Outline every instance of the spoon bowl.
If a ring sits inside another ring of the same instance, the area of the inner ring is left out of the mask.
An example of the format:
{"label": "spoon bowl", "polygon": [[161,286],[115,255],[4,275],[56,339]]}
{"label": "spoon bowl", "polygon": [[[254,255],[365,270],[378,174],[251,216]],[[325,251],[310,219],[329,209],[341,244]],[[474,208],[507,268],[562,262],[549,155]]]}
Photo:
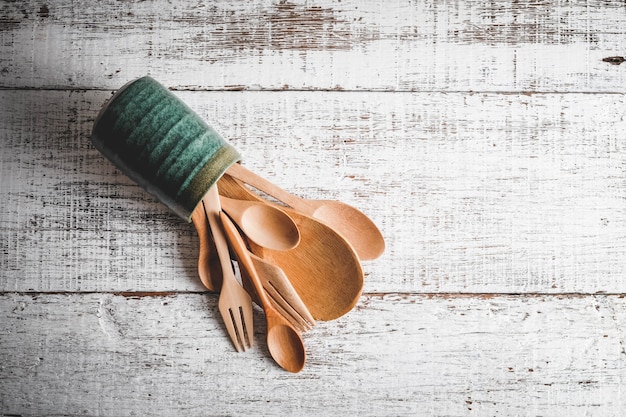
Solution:
{"label": "spoon bowl", "polygon": [[222,209],[227,213],[242,230],[248,238],[260,246],[275,250],[282,251],[294,248],[300,243],[300,234],[297,226],[294,221],[286,212],[275,206],[272,206],[258,202],[246,200],[239,200],[221,196]]}
{"label": "spoon bowl", "polygon": [[[292,250],[278,251],[261,247],[250,242],[251,251],[260,258],[281,268],[289,279],[302,300],[315,320],[328,321],[340,317],[350,311],[358,301],[363,289],[363,272],[359,259],[351,245],[339,233],[320,221],[289,208],[283,208],[295,220],[301,235],[300,244]],[[259,196],[248,190],[242,183],[228,175],[224,175],[219,182],[220,190],[224,195],[242,200],[265,201]]]}
{"label": "spoon bowl", "polygon": [[323,222],[332,228],[336,230],[350,242],[359,256],[363,260],[370,260],[375,259],[381,256],[385,249],[385,243],[380,231],[370,218],[366,216],[359,210],[354,207],[339,201],[331,200],[309,200],[309,207],[314,207],[314,209],[309,215]]}
{"label": "spoon bowl", "polygon": [[340,233],[354,248],[360,259],[365,260],[372,260],[381,256],[385,248],[385,242],[381,232],[369,217],[354,207],[339,201],[323,200],[313,200],[301,198],[286,191],[244,167],[240,163],[235,163],[226,171],[229,175],[262,191],[272,196],[298,211],[322,221]]}
{"label": "spoon bowl", "polygon": [[300,334],[290,325],[285,324],[285,319],[273,310],[266,310],[267,332],[267,342],[268,348],[273,359],[284,369],[290,372],[296,373],[303,369],[305,361],[306,354]]}
{"label": "spoon bowl", "polygon": [[235,226],[226,214],[221,213],[220,217],[230,244],[235,253],[238,260],[247,271],[265,312],[267,325],[266,336],[268,349],[273,359],[284,369],[290,372],[299,372],[304,366],[306,359],[306,354],[302,338],[295,328],[281,315],[276,311],[264,290],[260,279],[248,252],[244,242]]}

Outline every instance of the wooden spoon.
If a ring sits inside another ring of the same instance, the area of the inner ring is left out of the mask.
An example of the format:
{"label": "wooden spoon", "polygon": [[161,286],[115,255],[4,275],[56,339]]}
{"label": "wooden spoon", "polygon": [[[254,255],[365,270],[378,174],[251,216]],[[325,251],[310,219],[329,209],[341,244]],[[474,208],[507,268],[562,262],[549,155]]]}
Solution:
{"label": "wooden spoon", "polygon": [[244,242],[234,224],[223,212],[219,214],[231,247],[234,251],[240,263],[246,270],[255,288],[265,312],[267,324],[267,345],[271,355],[278,364],[285,370],[296,373],[303,369],[306,359],[306,355],[304,345],[300,335],[287,319],[277,312],[265,291]]}
{"label": "wooden spoon", "polygon": [[[261,281],[263,289],[277,311],[281,314],[298,330],[302,332],[309,330],[316,324],[308,309],[281,268],[255,255],[246,248],[250,257],[252,263]],[[247,274],[245,268],[241,270],[244,288],[249,292],[253,299],[257,304],[261,305],[260,297],[256,295],[256,288],[250,287],[251,279]]]}
{"label": "wooden spoon", "polygon": [[222,270],[216,248],[212,238],[206,212],[202,203],[200,202],[192,214],[192,221],[196,229],[199,239],[198,273],[201,281],[206,288],[210,291],[216,292],[220,291],[222,283]]}
{"label": "wooden spoon", "polygon": [[[221,196],[222,208],[230,215],[249,238],[261,246],[265,246],[277,250],[284,250],[296,247],[300,240],[300,235],[297,226],[291,217],[280,208],[262,203],[245,200],[236,200]],[[210,291],[220,292],[222,271],[219,259],[211,233],[207,217],[203,204],[198,204],[191,217],[199,238],[198,274],[203,285]]]}
{"label": "wooden spoon", "polygon": [[[301,239],[300,243],[296,248],[285,251],[275,251],[250,243],[252,252],[269,263],[277,265],[283,270],[311,314],[317,320],[325,321],[336,319],[351,310],[357,302],[363,290],[363,272],[359,259],[351,245],[341,235],[325,224],[311,217],[289,208],[283,208],[296,223],[300,231]],[[243,200],[264,201],[261,197],[249,191],[242,183],[228,175],[224,175],[219,181],[220,191],[226,196]]]}
{"label": "wooden spoon", "polygon": [[384,239],[380,231],[372,221],[363,213],[357,209],[342,202],[330,200],[310,200],[301,198],[291,194],[265,179],[247,169],[239,163],[235,163],[227,170],[228,174],[272,196],[299,211],[322,221],[340,233],[351,243],[361,260],[370,260],[378,258],[384,252],[385,246]]}
{"label": "wooden spoon", "polygon": [[287,250],[296,247],[300,241],[300,233],[294,221],[288,214],[278,207],[265,204],[253,201],[232,199],[227,197],[221,196],[221,200],[222,208],[242,230],[249,239],[259,245],[270,249],[279,250]]}

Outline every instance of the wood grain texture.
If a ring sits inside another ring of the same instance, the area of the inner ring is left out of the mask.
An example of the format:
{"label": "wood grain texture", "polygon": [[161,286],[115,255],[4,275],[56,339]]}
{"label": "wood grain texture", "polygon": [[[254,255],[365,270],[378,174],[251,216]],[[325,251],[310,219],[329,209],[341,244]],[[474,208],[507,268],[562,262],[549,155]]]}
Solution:
{"label": "wood grain texture", "polygon": [[4,332],[0,336],[1,379],[0,404],[5,415],[152,415],[156,416],[253,415],[328,415],[329,410],[341,415],[394,416],[433,415],[516,415],[619,416],[626,402],[622,387],[626,373],[623,329],[626,307],[625,298],[613,296],[575,297],[442,297],[383,295],[365,297],[356,310],[336,322],[322,323],[304,336],[309,360],[301,374],[287,374],[273,363],[267,352],[261,323],[255,330],[256,346],[244,354],[234,352],[218,320],[216,297],[196,294],[139,297],[100,293],[96,294],[54,295],[3,294],[0,301]]}
{"label": "wood grain texture", "polygon": [[[624,293],[626,268],[625,151],[621,133],[626,130],[623,95],[554,94],[518,95],[439,93],[241,93],[181,92],[177,93],[242,152],[246,165],[292,192],[311,198],[339,199],[362,209],[380,226],[389,246],[381,261],[364,263],[367,292],[587,293]],[[4,105],[0,118],[3,152],[0,162],[2,203],[0,241],[3,246],[1,289],[7,291],[200,291],[195,269],[198,243],[192,226],[181,221],[119,172],[89,142],[92,121],[109,92],[0,91]]]}
{"label": "wood grain texture", "polygon": [[[0,2],[0,416],[260,415],[531,416],[623,416],[625,411],[626,223],[625,74],[626,6],[620,1],[551,2],[523,1],[414,2],[342,1],[98,1],[85,5],[67,0]],[[276,367],[266,350],[262,310],[256,309],[256,348],[243,355],[234,352],[219,318],[215,294],[207,294],[196,275],[198,244],[195,231],[113,167],[88,141],[93,121],[103,102],[126,81],[149,73],[173,90],[243,154],[246,166],[288,190],[306,197],[339,199],[360,208],[379,224],[388,243],[384,257],[364,264],[365,289],[355,309],[337,321],[321,323],[304,337],[309,359],[302,373],[292,375]]]}
{"label": "wood grain texture", "polygon": [[95,2],[87,8],[76,8],[70,0],[3,2],[0,6],[0,85],[5,87],[50,88],[118,88],[124,81],[149,73],[170,86],[185,89],[322,90],[453,91],[591,91],[624,92],[624,68],[602,59],[624,55],[626,9],[623,2],[595,0],[582,2],[476,1],[459,2],[301,1],[289,2],[241,1],[187,2],[175,1],[164,5],[160,1],[120,2],[111,0]]}

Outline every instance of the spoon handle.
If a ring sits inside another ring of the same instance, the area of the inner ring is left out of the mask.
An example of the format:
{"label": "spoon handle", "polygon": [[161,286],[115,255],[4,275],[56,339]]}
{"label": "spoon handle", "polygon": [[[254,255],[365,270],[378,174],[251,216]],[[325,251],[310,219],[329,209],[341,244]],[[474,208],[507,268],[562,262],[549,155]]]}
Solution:
{"label": "spoon handle", "polygon": [[251,257],[236,227],[230,219],[225,213],[221,212],[220,217],[227,238],[237,258],[248,274],[256,290],[257,294],[264,309],[273,308],[268,297],[263,288],[262,282],[254,265]]}
{"label": "spoon handle", "polygon": [[265,313],[267,324],[267,344],[271,355],[278,365],[287,371],[296,373],[303,369],[306,359],[306,354],[301,335],[288,320],[281,315],[273,306],[269,298],[265,293],[261,280],[255,268],[242,238],[232,221],[222,212],[220,218],[229,242],[243,268],[245,268],[258,294]]}
{"label": "spoon handle", "polygon": [[228,279],[235,279],[231,264],[230,263],[230,257],[225,238],[218,221],[221,210],[219,196],[217,193],[217,185],[214,185],[202,202],[205,208],[206,215],[208,220],[208,224],[213,235],[218,256],[223,275],[228,275]]}
{"label": "spoon handle", "polygon": [[235,163],[228,168],[227,173],[231,176],[260,190],[272,196],[297,210],[301,211],[305,214],[310,215],[315,211],[315,207],[311,205],[305,200],[282,189],[268,180],[260,176],[249,170],[239,163]]}
{"label": "spoon handle", "polygon": [[219,291],[222,283],[222,277],[221,266],[217,260],[217,256],[215,246],[212,242],[212,238],[210,235],[210,230],[204,204],[201,202],[192,214],[192,221],[198,234],[199,242],[198,273],[201,281],[206,288],[210,291]]}

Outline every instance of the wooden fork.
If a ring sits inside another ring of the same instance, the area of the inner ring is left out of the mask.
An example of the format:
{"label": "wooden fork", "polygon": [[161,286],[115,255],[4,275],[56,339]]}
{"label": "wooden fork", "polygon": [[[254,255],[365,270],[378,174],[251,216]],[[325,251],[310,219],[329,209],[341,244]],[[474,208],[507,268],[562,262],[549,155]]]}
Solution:
{"label": "wooden fork", "polygon": [[202,201],[220,261],[222,272],[222,282],[218,305],[229,335],[237,351],[241,351],[253,346],[253,328],[252,301],[249,295],[237,280],[235,276],[225,235],[221,225],[220,215],[221,209],[217,185],[214,184]]}
{"label": "wooden fork", "polygon": [[[251,267],[255,270],[263,290],[275,309],[282,315],[297,329],[303,332],[311,329],[316,324],[314,319],[296,291],[283,270],[279,267],[253,254],[245,245],[237,249],[246,253],[249,262],[242,264],[239,258],[244,287],[254,296],[257,304],[261,305],[260,296],[257,292],[258,290],[252,285],[246,285],[252,283],[251,272]],[[231,246],[237,243],[230,241]],[[243,244],[243,235],[241,241]]]}

